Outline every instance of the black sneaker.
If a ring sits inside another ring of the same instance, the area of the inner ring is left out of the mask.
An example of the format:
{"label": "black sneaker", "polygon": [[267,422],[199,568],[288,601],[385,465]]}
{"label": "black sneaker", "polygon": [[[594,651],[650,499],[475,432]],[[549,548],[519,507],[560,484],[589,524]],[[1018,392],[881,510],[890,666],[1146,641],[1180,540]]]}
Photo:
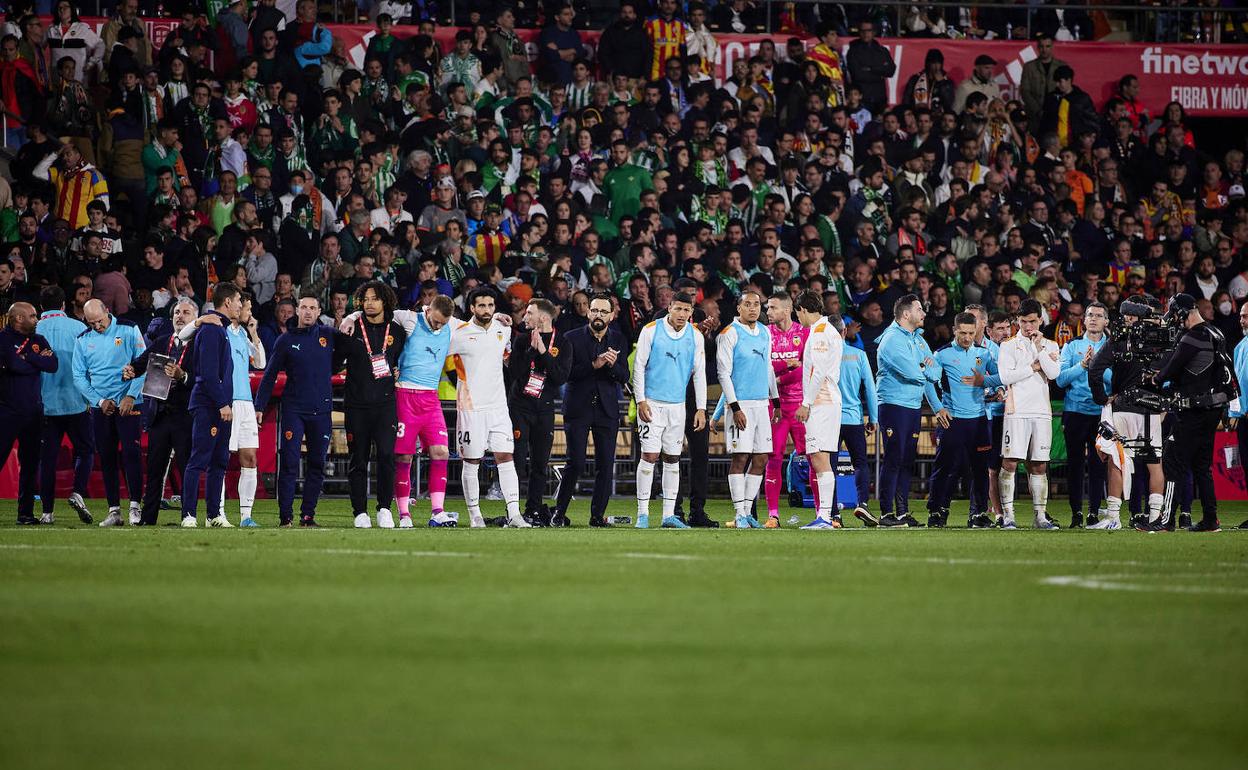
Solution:
{"label": "black sneaker", "polygon": [[521,517],[531,526],[535,528],[542,528],[550,526],[548,517],[543,516],[540,511],[537,512],[526,512]]}
{"label": "black sneaker", "polygon": [[300,516],[299,527],[312,528],[319,528],[320,526],[312,516]]}
{"label": "black sneaker", "polygon": [[1203,519],[1193,526],[1186,528],[1191,532],[1217,532],[1221,531],[1220,523],[1218,519],[1209,520]]}
{"label": "black sneaker", "polygon": [[1191,513],[1189,512],[1181,512],[1178,521],[1178,527],[1185,529],[1190,529],[1193,525]]}
{"label": "black sneaker", "polygon": [[565,512],[555,511],[550,514],[550,525],[553,527],[570,527],[571,523]]}
{"label": "black sneaker", "polygon": [[1239,525],[1238,529],[1247,530],[1248,530],[1248,520],[1245,520],[1244,522]]}
{"label": "black sneaker", "polygon": [[940,511],[941,527],[947,527],[950,514],[950,510],[947,508],[945,508]]}
{"label": "black sneaker", "polygon": [[17,517],[17,525],[22,526],[37,526],[41,523],[38,518],[32,516],[30,517]]}
{"label": "black sneaker", "polygon": [[1069,525],[1069,529],[1083,528],[1084,524],[1084,519],[1083,514],[1079,512],[1072,513],[1071,521]]}
{"label": "black sneaker", "polygon": [[1085,526],[1089,527],[1099,522],[1099,513],[1095,512],[1091,512],[1086,516]]}
{"label": "black sneaker", "polygon": [[945,526],[940,513],[938,512],[930,512],[927,523],[927,527],[932,528],[942,528]]}
{"label": "black sneaker", "polygon": [[[1132,514],[1130,517],[1130,526],[1138,529],[1142,526],[1146,526],[1148,523],[1148,518],[1147,514]],[[1145,529],[1140,531],[1146,531]]]}
{"label": "black sneaker", "polygon": [[691,513],[686,522],[690,527],[699,528],[719,528],[721,524],[717,521],[712,519],[703,511]]}
{"label": "black sneaker", "polygon": [[994,521],[986,514],[976,514],[968,519],[968,529],[989,529],[994,527]]}
{"label": "black sneaker", "polygon": [[[603,517],[591,517],[589,524],[590,527],[603,528],[611,528],[613,525],[605,520]],[[566,521],[566,516],[564,518]]]}
{"label": "black sneaker", "polygon": [[1135,530],[1143,532],[1155,533],[1173,531],[1164,524],[1160,519],[1154,522],[1149,522],[1146,518],[1140,521],[1138,517],[1133,517],[1132,525]]}
{"label": "black sneaker", "polygon": [[907,525],[900,516],[892,513],[887,513],[880,517],[878,525],[882,528],[895,528],[908,526]]}
{"label": "black sneaker", "polygon": [[854,513],[855,517],[859,519],[865,527],[875,527],[879,525],[879,521],[869,510],[866,506],[860,504],[855,508]]}
{"label": "black sneaker", "polygon": [[912,528],[923,528],[924,524],[920,522],[907,512],[900,516],[900,520],[904,526]]}
{"label": "black sneaker", "polygon": [[293,528],[293,519],[280,519],[278,526],[280,528]]}

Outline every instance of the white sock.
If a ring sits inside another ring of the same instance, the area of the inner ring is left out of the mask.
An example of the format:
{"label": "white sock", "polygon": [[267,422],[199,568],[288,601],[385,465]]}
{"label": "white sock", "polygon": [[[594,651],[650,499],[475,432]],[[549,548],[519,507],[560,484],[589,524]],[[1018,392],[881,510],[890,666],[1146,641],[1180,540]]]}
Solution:
{"label": "white sock", "polygon": [[751,475],[747,474],[745,477],[745,501],[743,505],[743,513],[747,515],[749,514],[751,506],[758,497],[764,479],[764,475]]}
{"label": "white sock", "polygon": [[1032,497],[1033,507],[1038,516],[1046,513],[1048,493],[1048,483],[1047,476],[1038,474],[1029,474],[1028,479],[1030,492]]}
{"label": "white sock", "polygon": [[637,513],[639,517],[649,515],[649,504],[653,487],[654,463],[643,459],[638,462],[636,474]]}
{"label": "white sock", "polygon": [[679,461],[672,463],[664,463],[662,472],[661,487],[663,499],[662,503],[663,517],[667,518],[675,514],[676,501],[679,494],[680,478],[680,468]]}
{"label": "white sock", "polygon": [[1162,508],[1164,500],[1164,495],[1160,494],[1149,494],[1148,500],[1149,522],[1155,522],[1162,516]]}
{"label": "white sock", "polygon": [[745,507],[744,503],[745,493],[746,478],[744,474],[729,473],[728,476],[728,485],[735,514],[741,517],[745,512]]}
{"label": "white sock", "polygon": [[241,519],[251,518],[258,482],[258,476],[257,469],[242,467],[240,471],[238,486]]}
{"label": "white sock", "polygon": [[1006,522],[1010,522],[1014,521],[1014,511],[1015,475],[1013,472],[1008,472],[1002,469],[998,479],[998,486],[1001,506],[1003,517]]}
{"label": "white sock", "polygon": [[481,517],[480,505],[479,470],[479,463],[471,463],[464,461],[461,468],[461,481],[466,505],[471,519],[477,519]]}
{"label": "white sock", "polygon": [[513,461],[497,463],[497,468],[500,487],[506,506],[509,519],[515,519],[520,517],[518,475]]}
{"label": "white sock", "polygon": [[826,471],[817,474],[816,482],[819,490],[819,506],[817,512],[817,517],[827,521],[831,521],[835,494],[835,474],[831,471]]}
{"label": "white sock", "polygon": [[1119,517],[1123,499],[1118,497],[1108,496],[1106,502],[1106,507],[1103,515],[1117,521]]}

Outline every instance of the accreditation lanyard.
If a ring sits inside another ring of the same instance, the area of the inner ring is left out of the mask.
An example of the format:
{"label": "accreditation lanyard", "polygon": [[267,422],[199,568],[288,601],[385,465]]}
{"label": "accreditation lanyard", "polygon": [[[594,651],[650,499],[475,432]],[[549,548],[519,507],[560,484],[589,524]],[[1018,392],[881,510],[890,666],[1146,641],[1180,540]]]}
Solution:
{"label": "accreditation lanyard", "polygon": [[[523,393],[528,396],[534,398],[540,398],[542,394],[546,377],[545,373],[536,371],[535,362],[532,358],[530,364],[530,372]],[[548,351],[554,351],[556,332],[552,331],[552,336],[549,345],[546,347]]]}
{"label": "accreditation lanyard", "polygon": [[[178,339],[176,334],[170,336],[167,350],[167,354],[171,356],[175,343]],[[184,345],[178,358],[177,365],[180,369],[183,362],[189,346]]]}
{"label": "accreditation lanyard", "polygon": [[384,379],[392,376],[392,372],[385,355],[390,337],[388,326],[383,329],[383,343],[381,353],[374,354],[368,337],[367,328],[362,317],[359,324],[363,341],[370,359],[374,379]]}

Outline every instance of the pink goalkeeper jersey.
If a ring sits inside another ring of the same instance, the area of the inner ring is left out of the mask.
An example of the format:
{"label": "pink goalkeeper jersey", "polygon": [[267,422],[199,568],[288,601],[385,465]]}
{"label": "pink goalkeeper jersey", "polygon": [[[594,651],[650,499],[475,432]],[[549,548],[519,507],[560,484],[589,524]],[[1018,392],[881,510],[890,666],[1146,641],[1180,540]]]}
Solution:
{"label": "pink goalkeeper jersey", "polygon": [[[781,331],[777,325],[769,325],[768,329],[771,335],[771,354],[772,366],[776,373],[779,395],[782,405],[796,405],[802,402],[802,352],[810,329],[794,322],[787,331]],[[789,360],[796,360],[800,364],[794,368],[789,368],[787,364]]]}

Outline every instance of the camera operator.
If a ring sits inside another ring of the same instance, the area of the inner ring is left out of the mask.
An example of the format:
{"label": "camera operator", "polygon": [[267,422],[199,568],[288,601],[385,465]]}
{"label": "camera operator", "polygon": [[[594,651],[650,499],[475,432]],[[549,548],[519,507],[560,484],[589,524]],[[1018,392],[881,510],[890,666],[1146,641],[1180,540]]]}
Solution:
{"label": "camera operator", "polygon": [[1203,320],[1191,295],[1180,294],[1171,299],[1170,315],[1183,323],[1186,329],[1175,348],[1151,381],[1156,385],[1171,384],[1176,398],[1177,429],[1168,437],[1163,455],[1163,468],[1166,479],[1165,508],[1161,519],[1136,528],[1147,532],[1168,529],[1178,502],[1175,492],[1178,480],[1190,468],[1194,486],[1202,505],[1202,520],[1188,529],[1194,532],[1220,532],[1211,467],[1215,433],[1225,409],[1234,397],[1237,389],[1227,356],[1224,337],[1219,330]]}
{"label": "camera operator", "polygon": [[[1160,325],[1159,304],[1154,298],[1146,296],[1120,304],[1123,324],[1094,356],[1087,372],[1087,381],[1094,403],[1102,406],[1101,423],[1109,423],[1120,440],[1103,436],[1097,438],[1097,451],[1105,464],[1107,493],[1105,517],[1088,525],[1087,529],[1112,530],[1121,529],[1120,512],[1125,492],[1129,492],[1131,475],[1137,453],[1145,460],[1149,478],[1149,519],[1160,518],[1165,484],[1160,461],[1162,436],[1160,414],[1122,396],[1144,385],[1150,362],[1134,355],[1130,341],[1131,327],[1140,324]],[[1112,373],[1113,395],[1107,394],[1103,375],[1108,368]]]}

